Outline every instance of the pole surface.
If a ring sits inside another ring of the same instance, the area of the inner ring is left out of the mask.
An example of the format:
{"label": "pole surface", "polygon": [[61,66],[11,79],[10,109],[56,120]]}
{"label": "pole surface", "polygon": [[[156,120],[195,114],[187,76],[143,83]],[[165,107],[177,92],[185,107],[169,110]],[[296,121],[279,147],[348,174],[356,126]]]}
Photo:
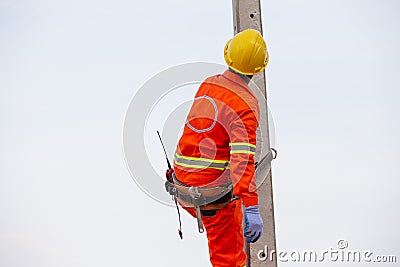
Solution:
{"label": "pole surface", "polygon": [[[275,227],[273,201],[272,180],[270,165],[270,161],[262,164],[257,172],[257,180],[259,199],[260,212],[264,223],[263,235],[257,242],[245,247],[248,255],[247,267],[255,267],[260,266],[273,267],[277,267],[276,253],[271,253],[271,251],[276,251],[276,246]],[[249,28],[256,29],[262,33],[261,8],[259,0],[232,0],[233,8],[233,22],[235,34]],[[262,95],[256,94],[259,98],[264,98],[259,100],[261,116],[259,128],[257,130],[257,144],[256,159],[260,160],[261,152],[266,150],[270,152],[269,126],[268,126],[267,105],[265,99],[267,98],[266,87],[266,78],[264,71],[256,75],[252,79],[261,91]],[[258,258],[263,258],[268,257],[263,261]],[[269,251],[264,251],[266,247]],[[271,261],[271,254],[273,258]]]}

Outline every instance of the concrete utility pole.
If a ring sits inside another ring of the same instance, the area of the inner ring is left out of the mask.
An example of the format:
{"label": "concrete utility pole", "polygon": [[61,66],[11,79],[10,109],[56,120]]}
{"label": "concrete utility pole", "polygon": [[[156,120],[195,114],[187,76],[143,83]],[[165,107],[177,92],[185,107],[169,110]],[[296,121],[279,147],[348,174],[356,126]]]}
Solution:
{"label": "concrete utility pole", "polygon": [[[258,266],[277,267],[276,254],[272,254],[274,260],[271,260],[270,250],[276,251],[275,227],[273,201],[272,182],[272,178],[271,171],[267,172],[259,171],[257,174],[257,179],[260,209],[264,224],[263,235],[257,242],[246,247],[247,257],[248,261],[246,267],[254,267]],[[260,0],[232,0],[233,8],[233,21],[235,34],[249,28],[256,29],[262,33],[262,26],[261,15]],[[257,131],[257,148],[256,155],[260,160],[261,150],[266,148],[270,151],[270,145],[268,121],[266,101],[260,101],[261,120],[259,128]],[[266,79],[265,72],[259,73],[253,79],[258,88],[262,90],[263,97],[266,98]],[[264,169],[266,165],[270,168],[270,162],[259,167]],[[267,257],[266,261],[261,261],[258,256],[263,258]],[[264,251],[266,246],[269,251]],[[262,250],[264,253],[258,253]]]}

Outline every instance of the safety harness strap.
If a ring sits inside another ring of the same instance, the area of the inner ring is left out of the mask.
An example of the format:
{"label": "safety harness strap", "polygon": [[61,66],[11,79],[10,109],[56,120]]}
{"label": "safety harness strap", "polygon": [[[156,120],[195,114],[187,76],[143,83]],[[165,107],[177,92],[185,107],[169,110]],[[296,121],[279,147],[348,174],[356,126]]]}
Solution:
{"label": "safety harness strap", "polygon": [[198,224],[198,228],[200,233],[204,232],[204,228],[201,216],[202,211],[213,211],[221,209],[227,205],[231,201],[236,199],[233,195],[232,183],[230,182],[217,187],[207,188],[195,187],[186,185],[179,181],[173,173],[173,181],[166,181],[165,184],[166,191],[181,203],[184,207],[191,207],[195,209]]}

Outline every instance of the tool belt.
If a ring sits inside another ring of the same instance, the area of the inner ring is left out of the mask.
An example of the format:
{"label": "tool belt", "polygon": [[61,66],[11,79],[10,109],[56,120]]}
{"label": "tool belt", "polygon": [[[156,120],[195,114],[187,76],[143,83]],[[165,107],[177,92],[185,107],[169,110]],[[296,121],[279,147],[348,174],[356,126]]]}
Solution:
{"label": "tool belt", "polygon": [[201,216],[202,212],[207,211],[215,211],[223,208],[231,201],[236,199],[233,194],[232,184],[231,182],[215,187],[209,188],[189,186],[184,184],[177,179],[173,173],[173,181],[166,181],[165,184],[166,191],[171,195],[177,198],[177,199],[182,206],[194,208],[196,211],[196,215],[198,224],[199,232],[204,232],[204,229]]}

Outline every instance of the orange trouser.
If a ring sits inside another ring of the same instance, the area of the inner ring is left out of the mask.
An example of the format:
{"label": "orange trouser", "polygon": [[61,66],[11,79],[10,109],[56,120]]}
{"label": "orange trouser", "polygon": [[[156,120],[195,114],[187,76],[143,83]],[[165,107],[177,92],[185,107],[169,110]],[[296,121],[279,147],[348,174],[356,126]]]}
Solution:
{"label": "orange trouser", "polygon": [[[216,215],[208,217],[209,216],[202,216],[203,221],[207,234],[210,258],[213,267],[242,267],[246,265],[246,255],[244,251],[244,240],[242,223],[243,217],[241,203],[240,199],[231,202],[222,209],[217,211]],[[194,217],[195,217],[195,209],[183,207]]]}

